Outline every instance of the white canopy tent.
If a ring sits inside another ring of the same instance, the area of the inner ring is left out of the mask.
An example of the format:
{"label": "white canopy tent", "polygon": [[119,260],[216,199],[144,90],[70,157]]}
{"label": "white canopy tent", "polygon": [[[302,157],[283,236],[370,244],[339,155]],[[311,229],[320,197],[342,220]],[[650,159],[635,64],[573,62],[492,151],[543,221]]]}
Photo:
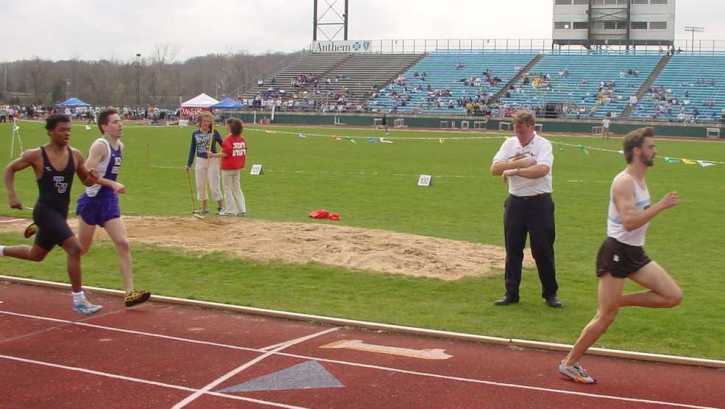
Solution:
{"label": "white canopy tent", "polygon": [[209,108],[214,105],[220,102],[204,93],[203,93],[189,100],[182,103],[181,106],[183,108]]}

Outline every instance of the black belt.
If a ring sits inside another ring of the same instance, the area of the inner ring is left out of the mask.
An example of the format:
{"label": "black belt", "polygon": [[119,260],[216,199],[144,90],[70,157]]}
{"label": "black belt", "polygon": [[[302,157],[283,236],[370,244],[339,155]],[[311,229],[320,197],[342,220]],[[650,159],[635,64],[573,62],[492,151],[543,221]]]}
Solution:
{"label": "black belt", "polygon": [[551,193],[540,193],[542,194],[538,194],[529,196],[518,196],[511,194],[510,195],[511,198],[519,200],[534,200],[538,199],[547,198],[551,196]]}

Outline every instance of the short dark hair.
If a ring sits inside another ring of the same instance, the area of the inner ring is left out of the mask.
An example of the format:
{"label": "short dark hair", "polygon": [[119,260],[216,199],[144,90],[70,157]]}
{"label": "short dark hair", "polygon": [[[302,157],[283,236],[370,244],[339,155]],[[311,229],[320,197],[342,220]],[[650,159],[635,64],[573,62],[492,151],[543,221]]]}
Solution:
{"label": "short dark hair", "polygon": [[237,136],[241,135],[243,128],[243,124],[241,120],[237,118],[229,118],[226,122],[229,127],[230,131],[232,135]]}
{"label": "short dark hair", "polygon": [[59,123],[67,123],[71,122],[70,117],[64,114],[52,114],[46,118],[46,122],[45,129],[50,131],[56,128]]}
{"label": "short dark hair", "polygon": [[627,163],[631,163],[633,160],[633,152],[635,148],[641,148],[644,142],[645,138],[650,137],[654,137],[654,129],[651,127],[645,127],[636,129],[626,134],[623,140],[623,150],[625,158]]}
{"label": "short dark hair", "polygon": [[109,121],[109,117],[114,114],[118,114],[118,111],[112,108],[109,108],[104,110],[100,112],[98,119],[98,127],[101,133],[103,133],[102,125],[108,125]]}

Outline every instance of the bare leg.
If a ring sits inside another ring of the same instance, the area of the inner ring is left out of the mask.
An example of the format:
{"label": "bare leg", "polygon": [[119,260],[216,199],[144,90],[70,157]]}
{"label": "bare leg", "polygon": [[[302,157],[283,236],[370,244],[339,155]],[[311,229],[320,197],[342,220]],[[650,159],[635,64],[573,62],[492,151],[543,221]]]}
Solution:
{"label": "bare leg", "polygon": [[5,248],[3,252],[5,256],[21,259],[31,261],[39,262],[43,260],[49,252],[49,251],[37,245],[29,246],[21,245],[23,246],[10,246]]}
{"label": "bare leg", "polygon": [[120,267],[124,282],[124,286],[127,293],[134,289],[134,285],[133,280],[132,261],[131,253],[126,231],[125,226],[120,218],[115,218],[105,222],[103,227],[106,231],[114,243],[120,262]]}
{"label": "bare leg", "polygon": [[605,333],[616,317],[619,308],[625,280],[605,273],[600,279],[598,290],[598,309],[595,316],[582,331],[580,336],[567,356],[564,362],[567,365],[572,365],[580,360],[586,351]]}
{"label": "bare leg", "polygon": [[671,276],[659,265],[653,261],[645,266],[635,273],[630,275],[629,278],[648,290],[624,295],[621,299],[620,304],[623,307],[636,306],[654,308],[670,308],[678,305],[682,302],[683,295],[682,291]]}
{"label": "bare leg", "polygon": [[85,255],[89,251],[92,244],[96,228],[96,225],[90,225],[85,222],[82,217],[78,217],[79,224],[78,231],[78,236],[79,242],[81,249],[81,256]]}
{"label": "bare leg", "polygon": [[80,260],[81,258],[81,248],[77,238],[73,235],[66,239],[62,244],[63,249],[65,250],[68,256],[67,261],[68,274],[70,279],[73,292],[80,292],[82,289],[81,266]]}

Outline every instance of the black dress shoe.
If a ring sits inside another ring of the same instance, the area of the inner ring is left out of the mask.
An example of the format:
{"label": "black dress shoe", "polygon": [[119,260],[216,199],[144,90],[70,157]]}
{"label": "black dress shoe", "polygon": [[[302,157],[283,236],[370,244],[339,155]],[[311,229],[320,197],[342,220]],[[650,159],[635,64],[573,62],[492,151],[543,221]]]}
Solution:
{"label": "black dress shoe", "polygon": [[546,300],[545,301],[547,305],[553,308],[559,308],[563,307],[563,305],[558,299],[556,296],[551,296],[553,297],[546,298]]}
{"label": "black dress shoe", "polygon": [[520,301],[517,297],[515,298],[507,295],[502,298],[494,302],[494,305],[499,306],[504,306],[512,304],[516,304]]}

